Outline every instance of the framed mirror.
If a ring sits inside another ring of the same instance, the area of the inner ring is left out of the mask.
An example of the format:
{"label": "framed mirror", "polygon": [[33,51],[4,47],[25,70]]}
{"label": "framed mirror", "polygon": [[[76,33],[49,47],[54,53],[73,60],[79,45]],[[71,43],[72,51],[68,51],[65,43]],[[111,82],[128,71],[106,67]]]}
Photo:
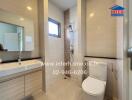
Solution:
{"label": "framed mirror", "polygon": [[32,20],[28,18],[21,16],[17,15],[13,13],[8,12],[4,10],[0,9],[0,51],[6,51],[4,52],[15,51],[33,51],[34,47],[34,25]]}

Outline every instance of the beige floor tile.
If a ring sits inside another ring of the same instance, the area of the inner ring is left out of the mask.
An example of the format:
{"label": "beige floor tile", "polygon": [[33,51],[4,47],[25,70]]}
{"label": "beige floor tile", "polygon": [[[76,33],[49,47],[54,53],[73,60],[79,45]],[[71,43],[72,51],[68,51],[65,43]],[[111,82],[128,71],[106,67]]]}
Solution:
{"label": "beige floor tile", "polygon": [[75,80],[69,79],[63,79],[61,80],[60,80],[54,83],[54,85],[53,85],[48,89],[47,93],[39,96],[34,99],[36,100],[87,100],[87,94],[83,92],[83,91],[81,87],[82,86],[78,84]]}

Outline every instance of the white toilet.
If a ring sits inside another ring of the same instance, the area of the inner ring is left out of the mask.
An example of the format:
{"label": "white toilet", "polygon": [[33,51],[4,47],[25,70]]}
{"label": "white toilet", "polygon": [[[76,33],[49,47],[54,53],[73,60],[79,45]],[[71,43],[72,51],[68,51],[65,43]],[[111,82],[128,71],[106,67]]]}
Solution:
{"label": "white toilet", "polygon": [[89,61],[89,67],[88,65],[89,69],[89,76],[83,81],[82,86],[83,90],[87,93],[87,100],[103,100],[104,98],[105,90],[106,86],[107,74],[107,63],[101,62]]}

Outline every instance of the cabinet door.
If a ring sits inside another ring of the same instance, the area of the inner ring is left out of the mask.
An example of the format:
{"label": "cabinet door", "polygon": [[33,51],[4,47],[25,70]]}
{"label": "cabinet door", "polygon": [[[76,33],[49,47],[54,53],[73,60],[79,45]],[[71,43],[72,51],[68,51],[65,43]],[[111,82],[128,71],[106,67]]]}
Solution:
{"label": "cabinet door", "polygon": [[1,83],[0,84],[0,100],[19,100],[23,98],[24,96],[24,77],[21,77],[8,81]]}
{"label": "cabinet door", "polygon": [[37,71],[39,72],[36,72],[29,74],[25,76],[25,94],[26,96],[30,95],[35,96],[39,93],[42,92],[42,71]]}

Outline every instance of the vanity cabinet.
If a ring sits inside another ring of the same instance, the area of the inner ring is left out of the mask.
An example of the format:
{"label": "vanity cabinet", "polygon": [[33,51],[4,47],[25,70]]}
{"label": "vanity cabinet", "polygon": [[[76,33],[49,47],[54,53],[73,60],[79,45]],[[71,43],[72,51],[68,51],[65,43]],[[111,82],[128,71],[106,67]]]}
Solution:
{"label": "vanity cabinet", "polygon": [[32,74],[27,74],[25,77],[25,96],[26,96],[30,95],[35,96],[41,92],[42,92],[42,71],[37,71],[39,72],[30,73]]}
{"label": "vanity cabinet", "polygon": [[0,100],[19,100],[24,97],[24,76],[20,77],[18,77],[18,78],[7,81],[0,83]]}
{"label": "vanity cabinet", "polygon": [[38,71],[35,71],[28,73],[22,75],[15,78],[9,79],[7,79],[7,80],[0,83],[0,100],[22,100],[24,97],[29,96],[37,96],[37,93],[38,95],[41,91],[42,93],[42,71],[40,70],[36,70]]}

